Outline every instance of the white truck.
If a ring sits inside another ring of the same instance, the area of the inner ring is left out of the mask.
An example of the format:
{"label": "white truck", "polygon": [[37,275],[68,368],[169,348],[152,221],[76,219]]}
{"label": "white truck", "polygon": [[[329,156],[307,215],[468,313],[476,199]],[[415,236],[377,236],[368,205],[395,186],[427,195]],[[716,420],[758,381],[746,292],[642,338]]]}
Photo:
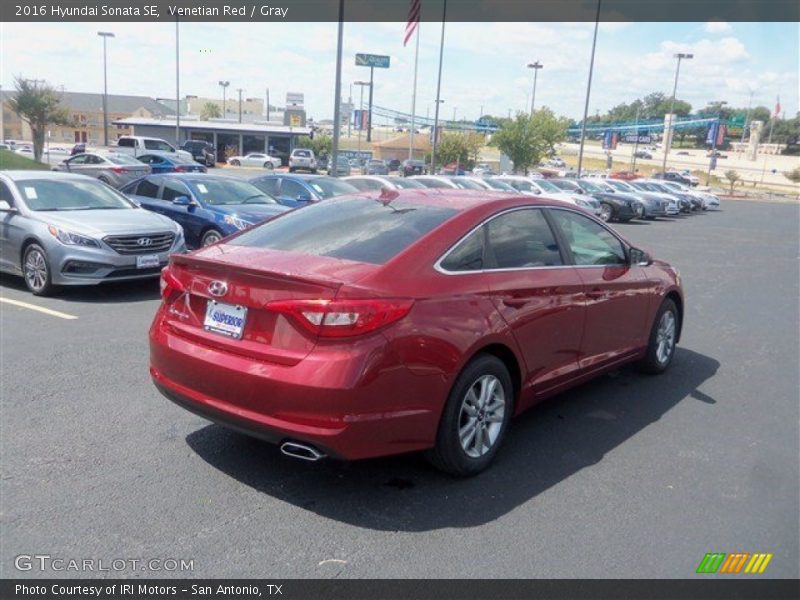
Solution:
{"label": "white truck", "polygon": [[192,154],[184,150],[177,149],[163,139],[138,136],[122,136],[118,140],[116,145],[108,148],[109,150],[117,152],[124,153],[137,157],[147,154],[155,154],[176,155],[190,161],[194,160]]}

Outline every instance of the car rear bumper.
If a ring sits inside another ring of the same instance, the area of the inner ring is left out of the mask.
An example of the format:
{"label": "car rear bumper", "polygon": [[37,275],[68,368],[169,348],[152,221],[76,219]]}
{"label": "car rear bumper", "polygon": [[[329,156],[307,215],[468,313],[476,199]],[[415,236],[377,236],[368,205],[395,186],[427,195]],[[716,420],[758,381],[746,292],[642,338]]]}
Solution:
{"label": "car rear bumper", "polygon": [[431,399],[444,394],[422,387],[425,378],[413,378],[404,366],[392,362],[385,338],[379,335],[348,345],[346,352],[340,344],[330,348],[316,348],[305,358],[292,366],[266,362],[200,345],[172,331],[160,311],[150,331],[151,378],[162,394],[179,405],[214,422],[274,443],[293,441],[309,444],[332,457],[350,460],[402,453],[431,447],[434,442],[442,405]]}

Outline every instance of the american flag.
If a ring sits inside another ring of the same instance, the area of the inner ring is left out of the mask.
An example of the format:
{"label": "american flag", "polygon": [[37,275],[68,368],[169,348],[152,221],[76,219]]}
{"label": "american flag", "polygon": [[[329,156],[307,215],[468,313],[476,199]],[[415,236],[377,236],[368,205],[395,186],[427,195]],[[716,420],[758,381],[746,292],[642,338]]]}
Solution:
{"label": "american flag", "polygon": [[774,113],[774,117],[777,118],[779,117],[781,109],[780,100],[779,96],[777,96],[775,109]]}
{"label": "american flag", "polygon": [[410,0],[410,4],[407,23],[405,31],[403,44],[405,47],[412,36],[418,25],[420,20],[421,4],[421,0]]}

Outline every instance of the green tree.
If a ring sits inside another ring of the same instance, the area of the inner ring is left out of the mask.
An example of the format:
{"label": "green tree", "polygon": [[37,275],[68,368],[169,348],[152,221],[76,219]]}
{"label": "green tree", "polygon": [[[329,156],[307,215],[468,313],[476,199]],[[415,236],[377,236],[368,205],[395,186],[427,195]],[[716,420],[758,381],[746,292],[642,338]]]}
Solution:
{"label": "green tree", "polygon": [[52,87],[43,82],[26,79],[16,75],[15,82],[16,92],[9,102],[10,109],[29,125],[32,133],[35,160],[40,162],[43,150],[45,135],[48,125],[69,125],[69,114],[66,108],[60,105],[61,97]]}
{"label": "green tree", "polygon": [[329,156],[332,151],[332,140],[331,136],[317,132],[313,139],[308,136],[302,136],[298,138],[297,147],[307,148],[312,150],[316,156],[323,157]]}
{"label": "green tree", "polygon": [[218,105],[214,102],[206,102],[203,107],[200,114],[200,118],[203,120],[208,120],[214,118],[221,118],[222,116],[221,110]]}
{"label": "green tree", "polygon": [[441,141],[437,146],[437,164],[442,165],[456,162],[467,169],[472,169],[479,158],[480,152],[484,144],[484,139],[483,135],[472,133],[443,133]]}
{"label": "green tree", "polygon": [[549,153],[554,149],[555,145],[565,139],[569,120],[562,118],[556,118],[552,111],[546,107],[534,112],[533,117],[526,113],[518,113],[514,120],[504,123],[501,127],[492,137],[492,145],[497,147],[510,158],[514,165],[515,172],[527,171],[529,167],[538,163]]}

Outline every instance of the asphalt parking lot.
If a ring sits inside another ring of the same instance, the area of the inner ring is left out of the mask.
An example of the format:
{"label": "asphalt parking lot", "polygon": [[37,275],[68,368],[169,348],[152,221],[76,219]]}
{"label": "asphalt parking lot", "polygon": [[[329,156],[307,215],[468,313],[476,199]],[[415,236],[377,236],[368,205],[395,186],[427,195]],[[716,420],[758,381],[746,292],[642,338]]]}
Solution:
{"label": "asphalt parking lot", "polygon": [[222,577],[424,577],[428,578],[691,577],[706,552],[770,552],[775,554],[764,577],[800,576],[798,542],[800,449],[798,429],[798,337],[799,333],[798,205],[729,202],[718,212],[616,226],[627,238],[680,268],[684,280],[687,312],[683,336],[670,372],[653,378],[627,368],[555,398],[519,417],[492,469],[474,479],[456,480],[437,473],[418,455],[346,464],[331,462],[309,464],[282,456],[275,447],[215,426],[167,402],[149,382],[146,332],[158,302],[158,282],[66,290],[57,298],[39,299],[25,293],[21,280],[3,277],[0,296],[64,314],[43,313],[18,304],[0,303],[2,367],[0,577],[87,576],[91,573],[16,571],[13,558],[24,553],[80,559],[191,559],[192,573],[124,572],[110,575]]}

